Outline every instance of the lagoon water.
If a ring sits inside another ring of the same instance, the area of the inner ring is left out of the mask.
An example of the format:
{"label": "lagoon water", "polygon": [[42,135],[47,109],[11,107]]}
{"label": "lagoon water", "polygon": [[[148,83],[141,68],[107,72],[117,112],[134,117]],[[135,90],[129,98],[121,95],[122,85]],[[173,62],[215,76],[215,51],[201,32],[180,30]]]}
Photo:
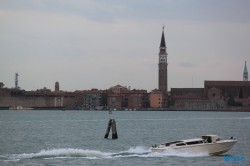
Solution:
{"label": "lagoon water", "polygon": [[[208,166],[229,165],[250,165],[250,113],[248,112],[184,112],[152,111],[113,111],[111,116],[107,111],[20,111],[0,110],[0,166],[5,165],[9,166],[18,165],[24,166],[31,165],[58,165],[62,166],[67,165],[120,165],[128,166],[135,165],[139,166],[152,165],[198,165]],[[204,134],[217,134],[223,138],[236,137],[237,141],[236,145],[225,154],[235,156],[244,156],[245,161],[241,163],[224,161],[224,156],[208,156],[207,154],[179,153],[172,151],[167,151],[163,153],[153,153],[150,149],[151,145],[158,144],[167,141],[172,141],[197,137]],[[114,118],[117,124],[118,140],[104,139],[105,134],[109,118]]]}

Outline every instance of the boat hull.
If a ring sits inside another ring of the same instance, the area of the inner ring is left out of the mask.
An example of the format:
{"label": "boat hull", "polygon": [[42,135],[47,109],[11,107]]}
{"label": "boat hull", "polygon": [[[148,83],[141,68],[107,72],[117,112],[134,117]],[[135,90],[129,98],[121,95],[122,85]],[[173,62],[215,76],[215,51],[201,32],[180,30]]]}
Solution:
{"label": "boat hull", "polygon": [[175,146],[170,146],[161,148],[159,147],[153,147],[151,148],[152,152],[161,152],[169,150],[173,150],[177,152],[184,152],[201,153],[207,153],[210,155],[219,155],[224,153],[231,149],[233,146],[237,141],[235,140],[225,140],[221,141],[218,141],[214,143],[206,143],[194,145],[188,145],[179,147]]}

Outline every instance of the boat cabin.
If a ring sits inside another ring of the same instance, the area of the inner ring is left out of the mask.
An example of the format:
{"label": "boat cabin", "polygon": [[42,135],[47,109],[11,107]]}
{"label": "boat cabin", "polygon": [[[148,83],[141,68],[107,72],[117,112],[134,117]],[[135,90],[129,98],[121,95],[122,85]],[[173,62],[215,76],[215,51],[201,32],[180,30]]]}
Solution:
{"label": "boat cabin", "polygon": [[171,146],[169,147],[178,146],[194,145],[200,144],[207,143],[215,143],[216,141],[220,141],[220,137],[216,135],[205,135],[200,138],[190,139],[178,141],[170,142],[161,144],[160,147],[164,147]]}
{"label": "boat cabin", "polygon": [[191,139],[178,141],[165,143],[160,145],[160,147],[164,147],[171,146],[169,147],[178,146],[182,146],[191,145],[202,144],[204,143],[203,139],[199,138],[194,138],[196,139]]}

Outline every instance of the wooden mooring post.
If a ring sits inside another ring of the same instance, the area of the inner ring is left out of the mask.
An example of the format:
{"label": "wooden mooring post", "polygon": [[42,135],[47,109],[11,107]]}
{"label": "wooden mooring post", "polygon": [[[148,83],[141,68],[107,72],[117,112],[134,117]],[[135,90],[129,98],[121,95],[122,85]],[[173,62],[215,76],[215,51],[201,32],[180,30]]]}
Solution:
{"label": "wooden mooring post", "polygon": [[104,137],[104,138],[108,138],[111,127],[112,129],[112,139],[118,139],[118,135],[117,132],[115,119],[110,119],[107,127],[106,133]]}

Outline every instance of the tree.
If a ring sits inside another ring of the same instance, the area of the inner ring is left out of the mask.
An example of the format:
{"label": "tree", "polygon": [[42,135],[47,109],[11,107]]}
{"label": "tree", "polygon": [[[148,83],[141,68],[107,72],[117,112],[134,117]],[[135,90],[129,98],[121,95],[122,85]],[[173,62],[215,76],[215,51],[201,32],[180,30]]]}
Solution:
{"label": "tree", "polygon": [[0,82],[0,88],[3,88],[4,87],[4,83],[2,82]]}

